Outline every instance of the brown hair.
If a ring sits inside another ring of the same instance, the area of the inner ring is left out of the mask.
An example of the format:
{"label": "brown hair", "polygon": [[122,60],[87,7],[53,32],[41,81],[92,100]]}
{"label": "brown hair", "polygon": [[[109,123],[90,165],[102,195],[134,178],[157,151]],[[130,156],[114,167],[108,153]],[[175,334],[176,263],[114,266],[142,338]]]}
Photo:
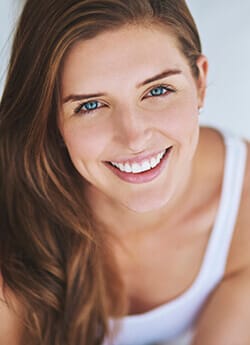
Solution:
{"label": "brown hair", "polygon": [[197,77],[196,59],[201,53],[200,41],[195,25],[184,0],[28,0],[24,8],[15,37],[6,85],[0,106],[0,208],[1,212],[0,267],[6,289],[12,291],[23,307],[25,326],[23,343],[35,345],[84,345],[101,344],[108,331],[108,317],[113,316],[121,316],[125,311],[123,302],[122,281],[118,273],[112,253],[108,231],[94,219],[87,201],[84,197],[84,181],[74,168],[64,146],[58,129],[57,118],[60,102],[60,70],[65,54],[77,40],[92,38],[106,30],[113,30],[127,24],[147,24],[162,25],[173,33],[195,76]]}

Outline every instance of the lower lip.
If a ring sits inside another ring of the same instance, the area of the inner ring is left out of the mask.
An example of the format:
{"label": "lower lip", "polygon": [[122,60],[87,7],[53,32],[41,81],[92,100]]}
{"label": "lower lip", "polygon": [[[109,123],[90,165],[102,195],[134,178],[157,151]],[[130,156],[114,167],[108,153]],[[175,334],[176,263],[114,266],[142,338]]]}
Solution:
{"label": "lower lip", "polygon": [[170,154],[172,150],[172,146],[168,148],[164,156],[161,160],[159,164],[155,167],[147,171],[140,173],[135,173],[137,174],[123,172],[113,166],[109,163],[105,163],[106,166],[117,176],[124,181],[131,183],[137,184],[146,183],[151,181],[155,179],[159,176],[166,165]]}

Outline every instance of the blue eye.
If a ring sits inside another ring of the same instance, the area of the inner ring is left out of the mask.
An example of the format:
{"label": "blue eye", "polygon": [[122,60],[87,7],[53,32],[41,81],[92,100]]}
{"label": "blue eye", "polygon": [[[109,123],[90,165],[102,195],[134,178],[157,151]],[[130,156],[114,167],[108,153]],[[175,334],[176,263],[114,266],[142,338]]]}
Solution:
{"label": "blue eye", "polygon": [[160,96],[166,93],[168,90],[167,88],[162,86],[160,86],[153,88],[149,93],[150,95],[154,97],[156,96]]}
{"label": "blue eye", "polygon": [[83,108],[88,111],[90,111],[94,110],[98,108],[98,102],[96,101],[91,101],[84,103],[82,107]]}
{"label": "blue eye", "polygon": [[82,104],[77,108],[75,109],[75,113],[88,113],[93,111],[101,107],[101,103],[97,101],[96,101],[92,100],[94,101],[89,101]]}

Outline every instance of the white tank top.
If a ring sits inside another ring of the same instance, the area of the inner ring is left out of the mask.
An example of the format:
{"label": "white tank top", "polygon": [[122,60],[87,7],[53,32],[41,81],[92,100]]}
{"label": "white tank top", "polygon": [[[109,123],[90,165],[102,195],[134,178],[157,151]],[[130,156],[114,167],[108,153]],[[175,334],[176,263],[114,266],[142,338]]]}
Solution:
{"label": "white tank top", "polygon": [[[223,277],[227,260],[227,257],[234,229],[239,207],[244,176],[246,157],[246,144],[240,139],[231,135],[224,131],[220,131],[224,138],[226,152],[224,168],[224,174],[221,197],[217,214],[200,270],[192,286],[181,295],[168,303],[142,314],[126,316],[120,320],[120,330],[117,336],[113,339],[106,339],[104,345],[144,345],[165,342],[176,339],[184,334],[191,339],[195,321],[208,296],[214,289]],[[115,321],[113,318],[110,322],[110,329],[114,329]]]}

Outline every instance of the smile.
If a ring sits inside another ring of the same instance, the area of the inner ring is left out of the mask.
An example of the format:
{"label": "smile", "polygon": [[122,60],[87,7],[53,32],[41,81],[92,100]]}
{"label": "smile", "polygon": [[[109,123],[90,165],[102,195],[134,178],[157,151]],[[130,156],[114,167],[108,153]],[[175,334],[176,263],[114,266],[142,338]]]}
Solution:
{"label": "smile", "polygon": [[135,159],[133,160],[121,162],[110,161],[105,163],[107,168],[109,168],[116,176],[124,181],[129,183],[140,184],[149,182],[155,179],[159,176],[166,166],[173,147],[172,146],[160,152],[149,157],[143,159],[139,161]]}
{"label": "smile", "polygon": [[166,152],[166,150],[165,150],[154,156],[149,159],[145,160],[141,163],[134,162],[134,163],[127,162],[123,163],[110,162],[113,166],[117,168],[121,171],[123,172],[136,174],[144,172],[156,167],[158,165],[165,154]]}

